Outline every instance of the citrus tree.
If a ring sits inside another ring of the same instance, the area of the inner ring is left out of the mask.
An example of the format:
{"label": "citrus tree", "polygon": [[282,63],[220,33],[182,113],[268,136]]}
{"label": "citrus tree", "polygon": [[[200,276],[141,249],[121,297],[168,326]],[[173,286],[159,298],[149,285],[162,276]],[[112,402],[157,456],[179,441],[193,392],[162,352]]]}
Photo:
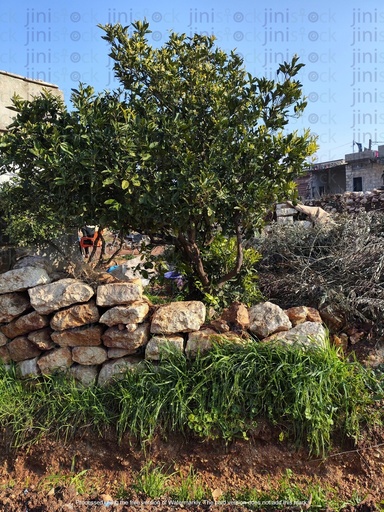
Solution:
{"label": "citrus tree", "polygon": [[[8,190],[10,213],[19,194],[24,198],[23,211],[43,225],[85,219],[101,225],[112,225],[124,231],[137,230],[173,245],[186,274],[192,277],[193,286],[205,292],[219,289],[240,274],[244,257],[243,241],[262,225],[266,213],[276,201],[292,197],[296,191],[292,180],[305,169],[307,158],[317,150],[315,140],[308,130],[301,132],[288,130],[289,119],[301,115],[306,105],[297,76],[302,66],[297,56],[279,66],[275,80],[253,77],[245,69],[243,59],[235,52],[227,54],[215,45],[214,37],[171,33],[167,42],[161,48],[154,48],[148,43],[149,25],[144,21],[125,28],[119,24],[100,26],[109,45],[115,73],[121,85],[119,91],[95,95],[89,86],[82,86],[72,94],[73,110],[69,112],[52,97],[28,102],[15,101],[16,119],[1,143],[3,169],[16,165],[19,171],[16,181]],[[217,270],[211,275],[205,259],[211,245],[220,236],[233,242],[235,255],[231,269],[226,265],[221,275]],[[39,200],[31,204],[24,204],[32,192]]]}

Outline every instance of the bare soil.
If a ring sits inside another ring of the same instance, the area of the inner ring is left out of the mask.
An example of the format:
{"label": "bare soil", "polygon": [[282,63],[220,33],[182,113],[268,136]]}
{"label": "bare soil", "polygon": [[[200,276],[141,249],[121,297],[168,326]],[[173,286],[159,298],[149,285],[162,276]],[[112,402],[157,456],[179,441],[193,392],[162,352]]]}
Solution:
{"label": "bare soil", "polygon": [[[105,433],[102,439],[89,431],[77,436],[76,440],[65,444],[59,441],[46,440],[26,450],[18,450],[13,453],[5,453],[4,446],[0,458],[0,510],[6,512],[99,511],[152,511],[165,512],[181,510],[194,511],[230,512],[247,510],[240,502],[224,504],[220,499],[221,492],[231,490],[234,494],[244,488],[253,488],[267,491],[277,487],[287,469],[292,471],[292,482],[306,489],[308,482],[316,482],[326,489],[336,489],[339,499],[349,503],[353,497],[360,503],[344,510],[367,511],[380,510],[380,503],[384,498],[383,477],[384,465],[384,445],[383,432],[377,432],[357,448],[344,446],[337,448],[325,459],[310,457],[304,449],[298,451],[284,442],[278,442],[278,432],[265,425],[260,425],[249,441],[237,440],[226,446],[221,442],[204,442],[194,439],[186,439],[176,435],[166,440],[159,439],[145,450],[126,439],[119,447],[112,433]],[[148,460],[152,460],[152,467],[163,467],[166,472],[187,475],[191,466],[197,471],[200,481],[210,492],[206,502],[194,503],[170,503],[166,497],[158,500],[152,500],[134,493],[122,494],[121,490],[130,488],[142,467]],[[290,504],[284,510],[300,510]]]}

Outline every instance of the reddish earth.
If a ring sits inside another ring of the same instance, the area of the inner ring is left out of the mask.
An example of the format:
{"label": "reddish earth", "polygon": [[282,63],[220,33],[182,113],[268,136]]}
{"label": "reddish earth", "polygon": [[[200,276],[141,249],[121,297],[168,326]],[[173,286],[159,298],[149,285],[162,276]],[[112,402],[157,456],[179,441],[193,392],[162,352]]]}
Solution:
{"label": "reddish earth", "polygon": [[[340,454],[337,449],[325,459],[310,457],[305,450],[296,451],[285,443],[278,442],[278,434],[262,424],[249,441],[235,441],[227,447],[220,442],[207,443],[174,436],[167,441],[157,440],[145,452],[127,440],[119,447],[112,434],[106,434],[101,440],[89,432],[65,445],[59,442],[45,441],[28,449],[6,454],[3,449],[0,458],[0,510],[6,512],[99,511],[155,511],[164,512],[180,510],[232,512],[246,510],[240,503],[224,504],[215,504],[211,494],[220,500],[220,491],[231,490],[234,494],[244,488],[253,488],[266,491],[277,488],[287,469],[292,471],[292,483],[307,488],[308,482],[317,482],[325,489],[335,489],[330,495],[350,503],[352,498],[363,503],[356,507],[349,507],[344,510],[369,511],[380,510],[380,503],[384,498],[383,478],[384,464],[384,448],[383,437],[376,433],[376,437],[358,447],[344,447]],[[145,497],[138,495],[122,495],[121,490],[130,488],[138,473],[148,459],[152,461],[152,467],[162,467],[170,473],[187,474],[191,465],[198,473],[200,482],[209,490],[208,503],[191,504],[145,503]],[[82,470],[87,470],[85,475],[75,478]]]}

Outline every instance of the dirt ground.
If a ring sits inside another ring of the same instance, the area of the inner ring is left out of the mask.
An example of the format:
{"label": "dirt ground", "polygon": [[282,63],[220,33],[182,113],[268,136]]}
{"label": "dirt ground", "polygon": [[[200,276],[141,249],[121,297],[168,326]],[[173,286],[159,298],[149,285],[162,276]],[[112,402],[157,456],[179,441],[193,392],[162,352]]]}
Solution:
{"label": "dirt ground", "polygon": [[[5,512],[106,511],[152,511],[165,512],[181,510],[190,511],[232,512],[246,510],[241,503],[224,504],[220,498],[220,493],[230,489],[235,493],[244,488],[255,488],[259,490],[269,490],[278,485],[287,470],[292,470],[292,483],[306,487],[307,482],[318,483],[324,488],[337,489],[336,496],[349,503],[352,497],[361,502],[359,506],[346,508],[345,510],[367,511],[380,510],[380,503],[384,498],[383,474],[384,468],[384,435],[378,432],[358,447],[337,448],[325,459],[310,457],[305,450],[298,451],[278,439],[278,434],[265,425],[261,425],[249,441],[237,440],[227,446],[217,441],[208,443],[174,436],[166,441],[158,440],[144,451],[127,440],[118,447],[113,435],[108,433],[101,439],[87,431],[67,444],[50,441],[42,442],[26,450],[8,454],[2,449],[0,459],[0,510]],[[198,474],[201,481],[210,491],[212,497],[200,503],[168,503],[167,499],[151,501],[134,494],[123,496],[120,489],[128,489],[147,460],[152,460],[152,467],[162,467],[171,473],[187,474],[191,465]],[[287,506],[286,510],[300,510],[297,506],[293,508]]]}

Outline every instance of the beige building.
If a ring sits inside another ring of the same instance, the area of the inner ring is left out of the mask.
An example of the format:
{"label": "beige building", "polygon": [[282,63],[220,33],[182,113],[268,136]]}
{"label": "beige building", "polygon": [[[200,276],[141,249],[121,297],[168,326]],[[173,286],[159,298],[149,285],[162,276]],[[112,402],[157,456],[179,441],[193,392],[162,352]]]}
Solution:
{"label": "beige building", "polygon": [[12,106],[12,96],[17,95],[26,100],[30,100],[39,95],[43,90],[47,90],[64,99],[63,93],[56,85],[28,78],[0,70],[0,132],[4,132],[9,124],[12,122],[14,112],[7,107]]}
{"label": "beige building", "polygon": [[308,173],[297,180],[299,195],[303,200],[308,199],[315,199],[324,195],[341,194],[345,192],[361,192],[372,191],[376,189],[384,189],[384,145],[381,145],[375,150],[364,148],[357,152],[348,154],[338,160],[318,163],[311,166]]}

